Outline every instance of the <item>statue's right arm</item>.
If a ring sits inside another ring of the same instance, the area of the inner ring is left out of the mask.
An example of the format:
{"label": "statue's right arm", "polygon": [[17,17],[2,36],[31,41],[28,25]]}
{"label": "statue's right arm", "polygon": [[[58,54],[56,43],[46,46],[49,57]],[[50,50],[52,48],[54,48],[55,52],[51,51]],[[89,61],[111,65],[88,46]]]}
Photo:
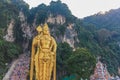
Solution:
{"label": "statue's right arm", "polygon": [[53,70],[54,68],[53,73],[53,80],[56,80],[56,54],[57,46],[56,42],[54,38],[52,38],[53,50],[52,50],[54,53],[54,66]]}
{"label": "statue's right arm", "polygon": [[33,73],[34,67],[34,60],[35,52],[36,42],[36,38],[34,38],[32,42],[32,48],[31,55],[31,59],[30,72],[30,80],[33,80],[33,75],[34,71]]}

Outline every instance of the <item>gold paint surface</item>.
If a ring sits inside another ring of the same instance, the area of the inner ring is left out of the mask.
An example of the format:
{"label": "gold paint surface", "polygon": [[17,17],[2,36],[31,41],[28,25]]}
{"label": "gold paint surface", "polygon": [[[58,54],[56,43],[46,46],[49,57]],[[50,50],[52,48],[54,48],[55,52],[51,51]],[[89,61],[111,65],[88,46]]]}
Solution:
{"label": "gold paint surface", "polygon": [[[33,78],[34,72],[35,74],[35,80],[51,80],[52,73],[53,75],[53,80],[56,80],[56,53],[57,45],[55,39],[50,35],[48,25],[45,23],[42,29],[41,26],[38,26],[37,31],[38,31],[38,35],[33,38],[32,45],[31,59],[30,72],[30,80],[33,80]],[[35,68],[35,72],[34,71]]]}

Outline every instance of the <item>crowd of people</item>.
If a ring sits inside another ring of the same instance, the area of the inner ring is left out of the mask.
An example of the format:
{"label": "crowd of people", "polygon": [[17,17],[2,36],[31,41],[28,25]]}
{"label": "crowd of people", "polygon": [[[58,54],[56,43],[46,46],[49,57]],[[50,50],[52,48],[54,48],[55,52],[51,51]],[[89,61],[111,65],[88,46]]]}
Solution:
{"label": "crowd of people", "polygon": [[108,71],[107,68],[107,66],[98,60],[98,61],[94,70],[94,74],[92,76],[91,74],[90,80],[120,80],[119,76],[111,76]]}
{"label": "crowd of people", "polygon": [[[24,54],[20,55],[20,56],[18,60],[16,65],[15,63],[15,66],[13,70],[11,75],[10,76],[9,80],[27,80],[27,78],[29,74],[30,59],[30,54]],[[118,76],[114,77],[110,76],[107,70],[107,67],[106,69],[100,61],[98,61],[98,63],[96,65],[95,72],[94,70],[94,75],[91,76],[90,80],[120,80],[120,78]],[[104,77],[103,79],[101,78]],[[96,78],[98,79],[95,79]]]}
{"label": "crowd of people", "polygon": [[16,64],[12,73],[10,76],[10,80],[26,80],[28,75],[29,70],[30,58],[28,54],[24,54],[20,56],[18,60],[18,63]]}

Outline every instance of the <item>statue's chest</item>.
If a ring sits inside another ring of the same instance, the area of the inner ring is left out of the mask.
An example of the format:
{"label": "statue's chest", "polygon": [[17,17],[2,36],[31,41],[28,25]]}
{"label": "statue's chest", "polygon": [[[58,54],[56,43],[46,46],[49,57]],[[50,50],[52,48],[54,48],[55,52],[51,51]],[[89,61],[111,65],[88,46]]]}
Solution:
{"label": "statue's chest", "polygon": [[40,43],[42,47],[47,48],[50,46],[51,42],[51,38],[47,37],[43,37],[42,39],[41,37]]}

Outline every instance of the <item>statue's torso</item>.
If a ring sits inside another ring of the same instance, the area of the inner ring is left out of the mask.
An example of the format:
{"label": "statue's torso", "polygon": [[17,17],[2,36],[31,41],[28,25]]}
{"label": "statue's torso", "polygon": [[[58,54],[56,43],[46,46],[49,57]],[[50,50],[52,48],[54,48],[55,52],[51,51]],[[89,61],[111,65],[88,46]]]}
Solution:
{"label": "statue's torso", "polygon": [[51,55],[52,51],[51,53],[51,48],[52,44],[51,46],[52,42],[52,37],[43,35],[43,36],[40,37],[38,43],[38,48],[36,56],[39,56],[39,59],[49,59],[47,60],[51,59]]}
{"label": "statue's torso", "polygon": [[50,49],[52,40],[51,37],[47,36],[42,36],[40,39],[40,45],[41,49],[44,49],[42,50],[47,49],[49,50]]}

